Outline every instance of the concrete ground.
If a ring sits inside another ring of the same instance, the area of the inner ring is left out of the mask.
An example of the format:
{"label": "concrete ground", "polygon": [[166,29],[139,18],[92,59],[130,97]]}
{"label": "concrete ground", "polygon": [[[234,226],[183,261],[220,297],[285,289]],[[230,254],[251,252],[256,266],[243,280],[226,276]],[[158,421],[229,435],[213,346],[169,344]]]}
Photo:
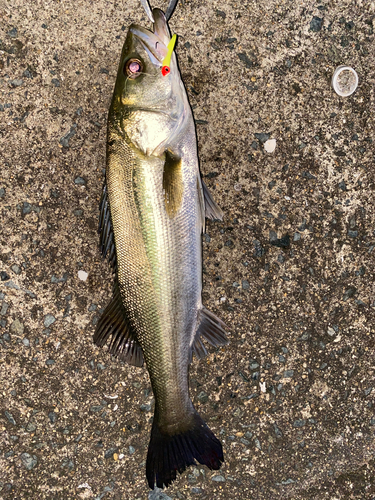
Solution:
{"label": "concrete ground", "polygon": [[[145,478],[145,463],[153,405],[147,370],[126,366],[91,344],[96,321],[111,296],[112,278],[108,263],[100,258],[96,228],[105,161],[106,121],[121,48],[131,21],[150,26],[139,1],[75,0],[30,2],[13,0],[0,2],[0,399],[0,499],[241,499],[345,500],[375,498],[374,258],[375,254],[374,167],[375,3],[371,0],[186,1],[179,5],[169,25],[179,35],[177,51],[181,71],[195,115],[202,174],[226,215],[223,223],[208,223],[203,240],[204,270],[204,303],[228,324],[231,343],[224,349],[211,349],[207,360],[193,362],[189,377],[194,404],[224,444],[225,462],[220,472],[192,466],[167,491],[149,494]],[[329,83],[335,68],[342,63],[356,68],[360,85],[352,97],[337,97]],[[277,140],[274,152],[266,152],[269,138]]]}

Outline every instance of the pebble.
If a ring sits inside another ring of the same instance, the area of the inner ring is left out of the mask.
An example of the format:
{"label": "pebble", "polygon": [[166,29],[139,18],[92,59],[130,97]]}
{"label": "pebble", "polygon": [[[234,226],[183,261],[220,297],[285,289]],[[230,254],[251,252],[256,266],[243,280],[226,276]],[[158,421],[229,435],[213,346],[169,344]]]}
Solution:
{"label": "pebble", "polygon": [[258,139],[263,145],[269,139],[270,135],[266,133],[256,133],[254,134],[257,140]]}
{"label": "pebble", "polygon": [[86,281],[88,277],[88,273],[82,270],[79,270],[78,273],[78,278],[83,281]]}
{"label": "pebble", "polygon": [[1,271],[0,273],[0,277],[1,281],[7,281],[11,278],[10,277],[5,271]]}
{"label": "pebble", "polygon": [[46,361],[46,365],[50,366],[51,365],[55,364],[55,360],[51,359],[47,359]]}
{"label": "pebble", "polygon": [[6,34],[8,34],[10,38],[17,38],[18,31],[16,27],[14,27]]}
{"label": "pebble", "polygon": [[12,266],[11,267],[12,271],[17,275],[21,274],[21,270],[19,266],[15,264]]}
{"label": "pebble", "polygon": [[283,375],[284,378],[292,378],[294,374],[294,370],[286,370]]}
{"label": "pebble", "polygon": [[201,488],[197,487],[192,487],[191,490],[192,493],[195,494],[202,494],[203,492],[203,490]]}
{"label": "pebble", "polygon": [[275,151],[276,147],[276,139],[268,139],[264,144],[264,150],[269,153],[273,153]]}
{"label": "pebble", "polygon": [[21,289],[20,288],[20,287],[12,281],[8,281],[5,285],[6,286],[9,288],[17,290]]}
{"label": "pebble", "polygon": [[36,429],[36,425],[34,423],[30,422],[26,427],[26,431],[29,432],[34,432]]}
{"label": "pebble", "polygon": [[76,134],[76,130],[77,124],[73,124],[68,133],[64,136],[60,138],[60,141],[59,141],[62,146],[68,148],[69,146],[69,140]]}
{"label": "pebble", "polygon": [[31,455],[28,453],[22,453],[21,456],[21,460],[23,464],[27,470],[32,470],[37,464],[37,458],[35,455]]}
{"label": "pebble", "polygon": [[30,343],[29,339],[25,338],[22,340],[22,343],[27,347],[31,346],[30,345]]}
{"label": "pebble", "polygon": [[17,335],[22,335],[24,331],[24,327],[23,323],[20,322],[19,319],[15,319],[10,326],[10,332]]}
{"label": "pebble", "polygon": [[77,185],[86,185],[86,183],[85,179],[79,176],[78,176],[74,179],[74,183]]}
{"label": "pebble", "polygon": [[50,413],[49,411],[48,417],[50,421],[52,424],[56,422],[57,416],[57,414],[55,412],[51,411]]}
{"label": "pebble", "polygon": [[299,420],[295,420],[293,424],[293,427],[300,428],[298,427],[302,427],[306,424],[306,420],[302,419],[297,419]]}
{"label": "pebble", "polygon": [[51,314],[47,314],[44,318],[44,326],[47,328],[51,325],[56,321],[56,318]]}
{"label": "pebble", "polygon": [[32,208],[31,204],[27,202],[23,202],[22,207],[22,214],[25,215],[30,213],[32,209]]}
{"label": "pebble", "polygon": [[5,316],[7,312],[9,305],[8,303],[4,302],[3,301],[0,311],[0,315]]}
{"label": "pebble", "polygon": [[24,82],[23,81],[22,79],[15,79],[10,81],[10,85],[13,87],[17,87],[22,86]]}
{"label": "pebble", "polygon": [[314,16],[311,21],[310,24],[310,31],[314,32],[318,32],[321,30],[323,22],[323,19],[316,16]]}
{"label": "pebble", "polygon": [[151,490],[148,495],[148,500],[172,500],[172,498],[170,497],[164,492],[162,490],[155,486],[154,490]]}
{"label": "pebble", "polygon": [[216,475],[212,477],[211,476],[211,480],[217,482],[225,482],[225,480],[224,476],[220,475]]}
{"label": "pebble", "polygon": [[5,416],[10,423],[14,425],[16,425],[16,422],[13,416],[10,412],[6,411],[4,412]]}
{"label": "pebble", "polygon": [[135,453],[135,449],[134,447],[130,445],[128,449],[130,455],[131,455]]}
{"label": "pebble", "polygon": [[207,393],[206,393],[203,391],[201,391],[197,397],[200,402],[201,403],[203,404],[207,402],[208,401],[208,397]]}
{"label": "pebble", "polygon": [[68,277],[68,273],[64,273],[62,277],[61,278],[57,278],[54,274],[51,278],[51,283],[55,283],[54,284],[66,282]]}
{"label": "pebble", "polygon": [[345,292],[343,296],[343,300],[345,301],[352,297],[356,294],[357,290],[355,287],[349,287]]}
{"label": "pebble", "polygon": [[251,287],[250,286],[249,281],[245,280],[242,280],[242,289],[247,290]]}
{"label": "pebble", "polygon": [[276,436],[279,438],[283,437],[283,433],[282,432],[278,427],[276,424],[277,423],[273,423]]}
{"label": "pebble", "polygon": [[118,447],[112,447],[105,452],[104,457],[104,458],[109,459],[109,458],[113,458],[114,454],[117,454],[118,450]]}

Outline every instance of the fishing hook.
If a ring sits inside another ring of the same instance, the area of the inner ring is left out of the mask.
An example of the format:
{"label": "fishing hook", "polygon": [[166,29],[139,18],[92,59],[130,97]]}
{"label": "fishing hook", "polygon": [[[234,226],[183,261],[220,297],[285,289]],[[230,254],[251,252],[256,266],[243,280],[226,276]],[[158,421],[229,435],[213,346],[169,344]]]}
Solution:
{"label": "fishing hook", "polygon": [[[148,0],[141,0],[141,3],[148,17],[152,23],[154,23],[154,19],[153,17],[151,8],[149,4]],[[178,1],[179,0],[170,0],[169,3],[168,7],[165,13],[166,20],[168,21],[172,14],[175,8]]]}

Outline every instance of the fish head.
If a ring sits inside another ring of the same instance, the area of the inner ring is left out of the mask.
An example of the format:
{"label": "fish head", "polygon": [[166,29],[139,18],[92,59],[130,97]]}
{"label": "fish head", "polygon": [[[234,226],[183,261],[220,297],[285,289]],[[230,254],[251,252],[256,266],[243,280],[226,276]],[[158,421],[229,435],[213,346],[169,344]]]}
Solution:
{"label": "fish head", "polygon": [[168,45],[171,39],[169,28],[163,12],[158,9],[153,9],[154,32],[138,25],[132,24],[129,29],[122,51],[118,73],[115,87],[114,98],[116,108],[120,111],[122,107],[126,108],[156,111],[160,110],[165,111],[167,105],[171,114],[176,111],[176,106],[185,91],[181,80],[175,55],[172,51],[169,67],[169,73],[162,72],[164,62],[168,53]]}

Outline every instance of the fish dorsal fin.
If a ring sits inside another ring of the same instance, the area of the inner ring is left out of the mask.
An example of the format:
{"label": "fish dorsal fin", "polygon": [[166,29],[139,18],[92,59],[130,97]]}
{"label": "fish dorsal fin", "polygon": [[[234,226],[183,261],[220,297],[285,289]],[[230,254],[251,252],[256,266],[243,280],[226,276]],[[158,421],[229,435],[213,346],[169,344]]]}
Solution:
{"label": "fish dorsal fin", "polygon": [[116,279],[113,294],[113,298],[104,311],[98,322],[94,336],[94,343],[98,346],[103,346],[110,336],[109,352],[123,361],[135,366],[142,366],[144,362],[143,354],[141,349],[132,330],[131,326],[126,316],[126,312],[122,302],[118,284]]}
{"label": "fish dorsal fin", "polygon": [[192,352],[200,359],[207,355],[206,349],[202,341],[202,337],[212,345],[216,347],[225,345],[229,342],[226,336],[226,333],[224,329],[226,326],[217,316],[204,307],[202,307],[198,313],[198,325],[192,345]]}
{"label": "fish dorsal fin", "polygon": [[169,218],[174,218],[178,212],[182,202],[183,190],[183,186],[181,158],[168,150],[165,153],[165,160],[163,178],[163,187],[165,208]]}
{"label": "fish dorsal fin", "polygon": [[223,218],[223,212],[214,200],[211,193],[206,185],[202,179],[201,181],[203,190],[205,209],[205,217],[212,220],[219,219],[217,220],[222,220]]}
{"label": "fish dorsal fin", "polygon": [[100,244],[101,252],[104,259],[107,255],[111,264],[114,274],[117,268],[116,253],[114,241],[114,235],[112,226],[110,208],[108,199],[107,188],[106,184],[104,184],[101,198],[99,208],[100,211],[98,231],[100,235]]}

